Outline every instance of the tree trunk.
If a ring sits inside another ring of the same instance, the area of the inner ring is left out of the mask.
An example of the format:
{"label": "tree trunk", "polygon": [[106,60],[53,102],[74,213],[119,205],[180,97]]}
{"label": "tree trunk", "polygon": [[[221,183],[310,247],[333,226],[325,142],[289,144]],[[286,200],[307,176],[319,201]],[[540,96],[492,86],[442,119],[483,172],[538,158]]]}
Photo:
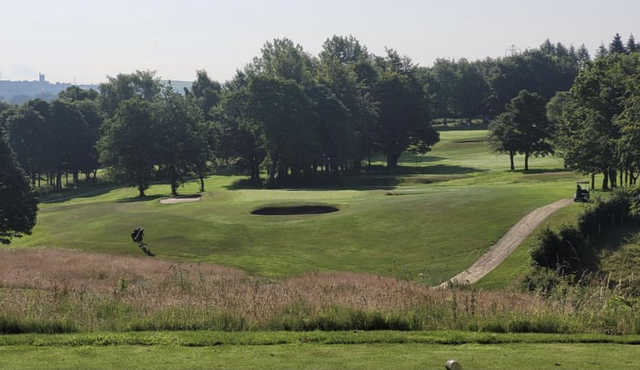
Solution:
{"label": "tree trunk", "polygon": [[142,185],[138,185],[139,197],[139,198],[143,198],[145,197],[144,188]]}
{"label": "tree trunk", "polygon": [[362,159],[358,158],[354,160],[352,168],[352,172],[355,174],[359,174],[361,171],[362,165],[361,160]]}
{"label": "tree trunk", "polygon": [[510,160],[510,170],[513,171],[515,170],[514,159],[514,152],[512,151],[509,152]]}
{"label": "tree trunk", "polygon": [[169,177],[171,189],[171,193],[173,196],[177,196],[177,186],[178,188],[177,179],[177,175],[174,167],[171,167],[168,169],[169,173]]}
{"label": "tree trunk", "polygon": [[614,189],[617,187],[617,173],[616,169],[610,169],[609,172],[609,176],[610,186],[613,190]]}
{"label": "tree trunk", "polygon": [[529,167],[528,165],[529,157],[529,153],[527,153],[529,152],[525,153],[525,159],[524,170],[527,171],[528,171]]}
{"label": "tree trunk", "polygon": [[201,193],[205,192],[204,179],[205,178],[201,176],[200,179],[200,191]]}
{"label": "tree trunk", "polygon": [[595,175],[593,172],[591,175],[591,188],[589,189],[593,190],[595,187]]}
{"label": "tree trunk", "polygon": [[178,195],[177,192],[177,185],[175,181],[172,181],[171,184],[171,193],[173,196],[177,196]]}
{"label": "tree trunk", "polygon": [[399,155],[395,154],[387,154],[387,168],[392,169],[396,168],[398,163]]}
{"label": "tree trunk", "polygon": [[254,160],[253,162],[252,160],[250,171],[250,178],[252,183],[256,183],[257,185],[260,181],[259,172],[259,164]]}
{"label": "tree trunk", "polygon": [[609,176],[608,171],[604,171],[603,174],[602,190],[605,191],[609,190],[608,179]]}

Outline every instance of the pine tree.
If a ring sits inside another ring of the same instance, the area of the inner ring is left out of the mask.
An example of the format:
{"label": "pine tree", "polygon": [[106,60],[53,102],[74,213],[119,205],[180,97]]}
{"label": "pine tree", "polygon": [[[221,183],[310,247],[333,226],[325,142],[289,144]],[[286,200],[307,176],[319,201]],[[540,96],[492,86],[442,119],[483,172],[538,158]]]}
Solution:
{"label": "pine tree", "polygon": [[630,34],[629,39],[628,38],[626,49],[628,53],[630,53],[638,51],[639,44],[636,44],[633,34]]}
{"label": "pine tree", "polygon": [[613,40],[612,41],[609,46],[609,53],[613,54],[618,53],[622,53],[622,54],[626,53],[626,50],[622,41],[622,39],[619,33],[616,33]]}
{"label": "pine tree", "polygon": [[590,54],[588,50],[584,44],[582,44],[578,50],[577,53],[578,62],[581,68],[583,66],[591,60]]}
{"label": "pine tree", "polygon": [[609,53],[609,52],[602,42],[598,49],[596,54],[596,58],[601,58],[606,57]]}
{"label": "pine tree", "polygon": [[0,243],[8,245],[13,237],[20,237],[24,234],[30,234],[31,230],[35,224],[37,208],[37,200],[34,192],[30,186],[24,172],[19,166],[14,153],[8,143],[4,133],[0,130]]}

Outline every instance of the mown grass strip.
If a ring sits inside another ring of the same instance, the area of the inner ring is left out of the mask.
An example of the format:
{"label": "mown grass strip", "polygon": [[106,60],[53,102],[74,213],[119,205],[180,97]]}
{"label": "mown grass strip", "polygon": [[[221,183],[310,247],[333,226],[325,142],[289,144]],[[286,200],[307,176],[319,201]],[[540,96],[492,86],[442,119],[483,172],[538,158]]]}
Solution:
{"label": "mown grass strip", "polygon": [[246,332],[186,331],[184,332],[151,332],[60,334],[53,335],[33,334],[8,335],[0,336],[0,346],[30,345],[35,346],[98,346],[121,345],[169,345],[203,347],[223,345],[263,345],[296,344],[403,344],[413,343],[450,345],[469,344],[502,344],[517,343],[534,344],[557,343],[585,343],[640,344],[640,335],[612,336],[597,334],[501,334],[474,332],[448,331],[422,332],[372,331],[368,332],[354,331],[326,332],[317,331],[311,332]]}

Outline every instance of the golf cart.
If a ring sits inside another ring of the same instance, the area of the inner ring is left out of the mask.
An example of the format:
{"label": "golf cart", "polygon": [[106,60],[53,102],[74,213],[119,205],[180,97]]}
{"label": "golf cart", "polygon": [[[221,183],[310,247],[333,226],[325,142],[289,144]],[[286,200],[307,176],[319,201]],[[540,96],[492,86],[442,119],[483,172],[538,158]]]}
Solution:
{"label": "golf cart", "polygon": [[575,202],[589,202],[590,200],[590,183],[587,181],[578,181],[577,184],[576,191],[574,199]]}

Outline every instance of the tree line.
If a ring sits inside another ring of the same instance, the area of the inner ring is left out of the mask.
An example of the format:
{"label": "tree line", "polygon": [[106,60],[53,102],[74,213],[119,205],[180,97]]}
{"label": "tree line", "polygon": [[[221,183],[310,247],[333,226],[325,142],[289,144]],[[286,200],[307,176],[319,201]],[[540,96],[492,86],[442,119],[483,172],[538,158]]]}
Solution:
{"label": "tree line", "polygon": [[406,149],[425,153],[438,139],[438,134],[431,126],[428,95],[418,76],[418,67],[409,59],[390,49],[381,57],[372,54],[353,37],[334,37],[326,41],[319,56],[312,56],[289,39],[277,39],[265,44],[259,56],[237,73],[231,81],[221,84],[209,78],[206,72],[199,71],[191,88],[179,93],[160,81],[153,72],[143,71],[111,77],[95,91],[71,87],[64,91],[51,103],[36,99],[25,104],[4,109],[1,119],[19,161],[35,187],[43,180],[58,191],[62,188],[62,179],[71,176],[75,184],[83,173],[87,179],[95,179],[98,168],[106,168],[118,180],[138,187],[141,197],[152,181],[167,179],[173,194],[187,176],[198,176],[204,188],[204,178],[215,164],[223,162],[246,170],[253,182],[262,183],[261,174],[266,170],[268,184],[285,185],[307,182],[319,175],[339,176],[360,171],[363,160],[382,153],[390,168],[396,167],[400,156]]}
{"label": "tree line", "polygon": [[[519,114],[534,123],[541,115],[530,117],[526,110],[553,96],[558,91],[569,89],[577,75],[593,64],[585,47],[577,49],[547,40],[538,48],[504,57],[473,62],[440,59],[430,68],[421,67],[391,48],[381,56],[372,53],[353,36],[335,36],[326,40],[318,56],[307,53],[301,46],[286,38],[266,42],[259,55],[223,85],[209,77],[205,71],[199,71],[191,88],[179,93],[147,70],[110,77],[96,91],[70,87],[50,103],[36,99],[19,106],[1,106],[0,123],[8,133],[8,139],[21,165],[35,187],[43,181],[59,191],[69,176],[76,185],[81,175],[94,182],[99,168],[107,169],[115,179],[137,187],[141,196],[153,181],[168,180],[173,194],[187,177],[199,177],[204,191],[204,177],[219,163],[245,170],[253,182],[280,185],[310,183],[318,176],[339,176],[362,171],[363,163],[375,156],[383,155],[389,168],[397,167],[400,155],[407,150],[425,154],[439,139],[431,124],[435,117],[472,119],[479,117],[496,122],[522,122]],[[511,154],[522,153],[527,157],[551,153],[558,145],[551,147],[548,140],[529,137],[518,138],[519,147],[507,146],[498,148]],[[538,134],[550,131],[539,126]],[[615,53],[618,43],[606,53]],[[530,91],[529,95],[520,93],[524,89]]]}
{"label": "tree line", "polygon": [[623,46],[617,34],[608,51],[583,68],[569,91],[558,93],[549,104],[549,118],[557,128],[556,133],[556,142],[559,154],[563,157],[568,167],[591,175],[593,185],[595,174],[603,174],[602,189],[625,185],[636,184],[640,171],[640,60],[639,45],[632,46]]}
{"label": "tree line", "polygon": [[640,87],[640,48],[631,35],[626,47],[617,33],[608,48],[601,47],[596,58],[592,61],[588,60],[581,66],[577,75],[570,87],[565,91],[558,91],[550,100],[540,93],[523,90],[506,104],[505,111],[497,116],[490,125],[490,140],[497,151],[508,153],[511,158],[511,169],[514,169],[513,156],[518,153],[525,155],[525,170],[528,170],[528,159],[530,155],[544,155],[555,153],[563,158],[567,168],[591,175],[591,185],[593,189],[596,173],[603,176],[602,189],[624,185],[636,184],[640,172]]}

